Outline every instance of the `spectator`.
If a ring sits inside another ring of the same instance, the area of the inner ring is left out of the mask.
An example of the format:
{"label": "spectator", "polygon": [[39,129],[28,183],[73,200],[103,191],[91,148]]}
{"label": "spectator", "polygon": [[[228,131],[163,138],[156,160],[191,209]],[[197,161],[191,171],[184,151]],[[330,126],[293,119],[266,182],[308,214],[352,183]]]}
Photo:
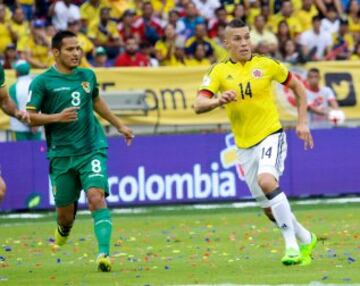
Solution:
{"label": "spectator", "polygon": [[301,24],[302,29],[300,30],[303,32],[307,30],[311,29],[312,23],[312,18],[318,14],[318,12],[313,2],[313,0],[305,0],[301,1],[303,2],[301,10],[295,12],[295,17],[298,18]]}
{"label": "spectator", "polygon": [[356,43],[353,53],[350,58],[351,61],[360,61],[360,41]]}
{"label": "spectator", "polygon": [[157,42],[156,41],[160,39],[163,34],[163,31],[162,24],[159,18],[155,17],[153,7],[151,3],[152,2],[144,2],[142,6],[142,13],[141,17],[138,18],[133,25],[137,31],[139,31],[141,39],[141,42],[147,42],[153,45]]}
{"label": "spectator", "polygon": [[149,66],[152,67],[159,67],[160,65],[160,64],[156,57],[156,52],[154,46],[147,42],[143,42],[145,43],[140,44],[140,52],[146,56],[149,60]]}
{"label": "spectator", "polygon": [[185,46],[186,53],[189,57],[193,57],[195,54],[196,48],[198,44],[203,44],[205,47],[206,57],[210,59],[211,63],[215,60],[214,55],[214,51],[211,40],[207,37],[206,25],[203,23],[201,23],[196,25],[195,30],[195,36],[191,37],[186,41]]}
{"label": "spectator", "polygon": [[260,42],[267,43],[268,46],[269,44],[269,51],[271,54],[275,54],[277,50],[278,46],[278,41],[276,37],[272,32],[265,29],[265,18],[261,15],[259,15],[255,17],[255,23],[253,28],[250,33],[251,37],[251,42],[253,46],[251,49],[256,50]]}
{"label": "spectator", "polygon": [[315,0],[315,3],[319,11],[319,14],[321,18],[325,17],[327,16],[330,9],[335,8],[336,11],[338,15],[342,15],[343,14],[343,10],[342,5],[340,0]]}
{"label": "spectator", "polygon": [[319,128],[332,127],[328,119],[328,115],[331,109],[338,109],[339,107],[334,93],[330,87],[324,86],[320,86],[320,71],[316,68],[311,68],[308,72],[306,86],[307,90],[308,106],[310,120],[310,127],[315,128]]}
{"label": "spectator", "polygon": [[139,42],[141,37],[139,31],[134,26],[135,20],[136,20],[135,16],[136,14],[134,10],[130,9],[127,10],[125,10],[122,16],[121,22],[119,23],[117,27],[118,31],[121,36],[121,37],[124,42],[130,37],[136,37]]}
{"label": "spectator", "polygon": [[208,23],[208,34],[210,38],[215,38],[217,35],[217,33],[219,25],[226,25],[228,21],[227,20],[227,13],[224,6],[219,6],[215,11],[215,18],[209,20]]}
{"label": "spectator", "polygon": [[246,19],[246,11],[244,5],[240,4],[236,4],[234,7],[233,13],[232,14],[233,18],[240,19],[244,22],[246,23],[247,22]]}
{"label": "spectator", "polygon": [[125,44],[125,51],[121,54],[115,59],[115,64],[113,64],[117,67],[142,67],[149,66],[150,64],[148,57],[140,52],[139,53],[139,48],[137,40],[133,37],[134,38],[128,38]]}
{"label": "spectator", "polygon": [[261,42],[263,41],[259,42],[255,50],[255,53],[257,53],[264,56],[271,57],[271,55],[269,47],[266,41]]}
{"label": "spectator", "polygon": [[308,60],[318,61],[323,60],[328,53],[332,45],[332,40],[331,35],[325,32],[320,30],[321,20],[320,16],[314,16],[312,21],[313,29],[306,31],[300,35],[299,42],[302,48],[302,52],[305,58]]}
{"label": "spectator", "polygon": [[284,0],[286,1],[282,1],[281,7],[281,11],[278,13],[270,17],[269,22],[270,27],[275,34],[276,34],[278,25],[281,21],[285,20],[288,24],[291,35],[291,36],[295,36],[302,32],[302,26],[298,18],[294,15],[292,2],[289,0]]}
{"label": "spectator", "polygon": [[182,31],[179,31],[180,35],[186,39],[190,38],[191,37],[195,34],[195,27],[199,24],[204,24],[205,22],[204,18],[199,16],[198,17],[198,12],[195,5],[191,2],[190,2],[186,5],[185,12],[185,16],[179,20],[183,24],[184,28]]}
{"label": "spectator", "polygon": [[338,33],[339,29],[340,23],[336,9],[334,7],[330,7],[325,18],[321,20],[321,28],[319,28],[325,32],[332,34],[332,35]]}
{"label": "spectator", "polygon": [[156,56],[158,60],[162,66],[167,66],[171,64],[169,63],[174,61],[175,53],[175,49],[176,35],[174,27],[172,24],[168,24],[165,28],[164,32],[164,36],[160,40],[156,42],[155,48]]}
{"label": "spectator", "polygon": [[348,15],[349,13],[348,21],[349,19],[349,29],[351,33],[352,33],[355,40],[356,41],[360,40],[360,6],[358,2],[358,0],[351,0],[349,4]]}
{"label": "spectator", "polygon": [[97,47],[95,51],[94,61],[92,62],[92,66],[96,68],[104,67],[110,67],[112,66],[108,59],[106,51],[103,47]]}
{"label": "spectator", "polygon": [[249,26],[253,26],[255,21],[255,17],[261,14],[261,10],[262,2],[259,0],[251,0],[253,1],[249,1],[249,3],[250,7],[247,8],[246,2],[243,2],[244,8],[245,6],[246,16],[246,22]]}
{"label": "spectator", "polygon": [[180,37],[181,31],[183,31],[185,30],[185,26],[183,22],[181,21],[180,20],[180,15],[178,10],[174,9],[173,9],[169,11],[168,20],[168,24],[172,24],[175,29],[175,33]]}
{"label": "spectator", "polygon": [[289,39],[285,41],[284,45],[280,46],[280,61],[294,65],[295,65],[302,62],[298,48],[296,45],[295,41],[291,39]]}
{"label": "spectator", "polygon": [[220,1],[218,0],[193,0],[192,2],[195,4],[196,8],[200,13],[200,15],[206,19],[208,21],[214,18],[215,18],[215,10],[220,7]]}
{"label": "spectator", "polygon": [[35,1],[33,0],[18,0],[17,2],[20,6],[20,7],[23,11],[26,19],[27,21],[31,21],[33,17],[33,11],[35,11]]}
{"label": "spectator", "polygon": [[28,37],[23,37],[19,42],[17,48],[21,55],[22,59],[26,60],[32,67],[37,68],[48,68],[53,62],[51,54],[51,48],[50,39],[47,37],[45,29],[45,22],[42,20],[35,20],[32,24],[30,36]]}
{"label": "spectator", "polygon": [[8,45],[13,43],[16,39],[16,36],[14,32],[13,32],[10,24],[10,20],[6,20],[6,7],[4,4],[0,4],[0,53],[2,54],[5,50],[5,49]]}
{"label": "spectator", "polygon": [[4,58],[2,64],[3,68],[6,69],[11,69],[14,67],[14,63],[17,61],[18,57],[16,49],[16,46],[13,44],[9,44],[6,48],[4,54]]}
{"label": "spectator", "polygon": [[66,30],[67,28],[68,23],[69,19],[76,20],[80,20],[80,11],[79,7],[73,4],[72,5],[72,0],[58,0],[51,5],[48,12],[48,16],[52,18],[52,23],[56,30],[59,31]]}
{"label": "spectator", "polygon": [[[28,100],[28,92],[30,84],[32,80],[32,76],[29,76],[30,70],[30,64],[25,61],[17,61],[14,67],[17,79],[15,83],[10,86],[9,91],[10,96],[17,106],[18,110],[25,111],[26,109],[26,104]],[[25,124],[15,118],[11,117],[10,120],[10,128],[13,133],[14,137],[16,141],[31,140],[41,140],[41,133],[38,127],[32,128]]]}
{"label": "spectator", "polygon": [[[176,1],[166,0],[151,0],[152,6],[153,4],[154,14],[155,16],[161,19],[166,18],[167,13],[168,14],[170,10],[174,9]],[[150,0],[146,0],[148,1]]]}
{"label": "spectator", "polygon": [[276,35],[278,42],[278,46],[283,46],[287,40],[291,39],[291,36],[288,24],[287,23],[285,20],[279,22],[277,31],[278,31]]}
{"label": "spectator", "polygon": [[76,34],[78,40],[83,53],[80,64],[81,67],[91,67],[90,63],[89,63],[87,58],[91,56],[94,49],[94,45],[92,41],[84,34],[80,32],[81,28],[81,25],[80,20],[75,20],[69,19],[68,26],[68,30]]}
{"label": "spectator", "polygon": [[83,27],[84,27],[86,28],[96,24],[93,24],[98,21],[100,13],[100,10],[105,7],[108,7],[108,4],[106,0],[87,0],[87,1],[83,3],[80,7],[80,15]]}
{"label": "spectator", "polygon": [[212,42],[212,46],[214,50],[214,54],[217,61],[221,61],[226,59],[227,57],[228,59],[228,52],[225,46],[225,34],[226,24],[222,24],[218,25],[217,35],[218,36],[211,40]]}
{"label": "spectator", "polygon": [[117,30],[117,26],[115,22],[110,19],[110,8],[106,7],[100,8],[100,17],[99,21],[93,22],[89,28],[88,35],[89,39],[93,42],[95,46],[101,46],[105,48],[110,59],[114,58],[118,55],[120,47],[123,45],[122,39],[121,39]]}
{"label": "spectator", "polygon": [[197,43],[195,47],[194,57],[193,55],[193,57],[186,60],[186,65],[189,66],[210,66],[211,64],[210,60],[206,57],[206,46],[202,43]]}
{"label": "spectator", "polygon": [[16,41],[20,41],[18,40],[23,37],[28,37],[30,33],[30,29],[28,21],[25,20],[25,16],[23,11],[22,8],[18,7],[14,9],[14,11],[11,22],[12,31],[15,33],[15,37]]}
{"label": "spectator", "polygon": [[350,58],[352,52],[354,47],[354,43],[352,35],[349,32],[349,23],[347,19],[342,20],[341,18],[340,23],[339,33],[333,35],[333,46],[331,51],[327,57],[328,60],[345,60]]}

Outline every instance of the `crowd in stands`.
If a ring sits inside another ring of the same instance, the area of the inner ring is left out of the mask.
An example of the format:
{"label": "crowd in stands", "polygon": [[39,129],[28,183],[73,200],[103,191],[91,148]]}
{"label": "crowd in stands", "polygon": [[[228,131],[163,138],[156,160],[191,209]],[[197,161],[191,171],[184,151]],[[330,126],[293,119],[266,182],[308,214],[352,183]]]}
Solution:
{"label": "crowd in stands", "polygon": [[270,56],[292,64],[300,64],[309,61],[340,60],[360,60],[360,0],[241,0],[85,0],[0,0],[0,54],[4,68],[10,69],[18,59],[23,59],[30,63],[33,68],[46,68],[52,65],[51,46],[51,37],[59,30],[69,30],[77,34],[83,53],[81,65],[85,67],[178,66],[207,66],[216,61],[224,59],[227,55],[223,42],[226,24],[233,18],[241,18],[251,27],[251,36],[254,52]]}

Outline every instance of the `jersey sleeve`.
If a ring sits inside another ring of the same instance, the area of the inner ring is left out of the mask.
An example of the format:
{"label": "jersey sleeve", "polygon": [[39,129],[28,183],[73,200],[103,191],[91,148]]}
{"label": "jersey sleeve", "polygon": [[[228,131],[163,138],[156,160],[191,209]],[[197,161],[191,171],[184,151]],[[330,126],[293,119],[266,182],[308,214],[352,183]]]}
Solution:
{"label": "jersey sleeve", "polygon": [[28,99],[26,107],[27,110],[32,110],[39,111],[41,108],[42,103],[45,95],[45,91],[41,78],[37,77],[32,82],[29,88]]}
{"label": "jersey sleeve", "polygon": [[4,87],[6,85],[5,82],[5,73],[3,68],[0,64],[0,87]]}
{"label": "jersey sleeve", "polygon": [[199,88],[199,91],[206,91],[211,93],[212,95],[218,93],[218,92],[220,88],[220,77],[219,72],[217,66],[212,66],[209,71],[203,78],[202,83]]}
{"label": "jersey sleeve", "polygon": [[14,101],[18,108],[18,101],[16,95],[16,85],[14,84],[10,86],[9,89],[9,94],[10,98]]}
{"label": "jersey sleeve", "polygon": [[93,86],[92,97],[93,99],[99,96],[99,86],[96,75],[92,70],[93,80]]}
{"label": "jersey sleeve", "polygon": [[283,64],[274,60],[271,60],[271,62],[270,67],[269,67],[273,74],[273,80],[274,80],[282,84],[286,84],[289,79],[290,73],[286,66]]}
{"label": "jersey sleeve", "polygon": [[325,92],[325,97],[328,102],[334,100],[336,100],[336,97],[332,89],[328,87],[326,87]]}

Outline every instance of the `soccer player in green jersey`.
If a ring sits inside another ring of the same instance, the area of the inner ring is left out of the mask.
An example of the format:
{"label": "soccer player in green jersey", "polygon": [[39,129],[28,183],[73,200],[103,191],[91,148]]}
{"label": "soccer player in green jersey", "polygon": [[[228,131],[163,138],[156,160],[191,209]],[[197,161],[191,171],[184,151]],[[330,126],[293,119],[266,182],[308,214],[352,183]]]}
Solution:
{"label": "soccer player in green jersey", "polygon": [[[0,107],[2,111],[8,115],[16,118],[21,121],[25,123],[29,123],[29,116],[27,112],[18,110],[18,109],[15,103],[13,102],[8,93],[5,82],[5,74],[2,66],[0,63]],[[6,190],[6,185],[0,173],[0,202],[1,202],[5,194]]]}
{"label": "soccer player in green jersey", "polygon": [[134,136],[131,130],[127,127],[114,115],[110,111],[104,100],[100,96],[96,76],[92,70],[78,67],[81,59],[81,49],[75,33],[67,31],[57,32],[52,41],[52,50],[55,60],[55,65],[35,78],[29,87],[29,100],[27,106],[33,126],[44,125],[50,164],[50,173],[57,214],[57,227],[55,233],[55,247],[65,244],[73,224],[81,188],[85,191],[94,222],[94,227],[99,253],[97,258],[98,270],[105,272],[111,271],[111,263],[109,257],[110,242],[112,227],[111,216],[106,204],[105,197],[108,193],[107,168],[106,164],[107,156],[107,141],[103,129],[94,114],[93,110],[112,125],[125,137],[126,143],[130,144]]}

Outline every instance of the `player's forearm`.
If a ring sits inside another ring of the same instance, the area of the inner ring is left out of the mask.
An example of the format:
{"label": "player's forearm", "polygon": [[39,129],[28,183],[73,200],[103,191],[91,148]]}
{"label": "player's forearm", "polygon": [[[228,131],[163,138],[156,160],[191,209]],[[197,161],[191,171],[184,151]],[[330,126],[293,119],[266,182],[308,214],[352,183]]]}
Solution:
{"label": "player's forearm", "polygon": [[1,108],[4,112],[5,113],[10,116],[15,117],[18,110],[16,105],[11,99],[9,96],[6,96],[6,97],[2,99],[1,104]]}
{"label": "player's forearm", "polygon": [[298,112],[298,123],[302,123],[307,124],[307,98],[305,89],[303,85],[298,80],[293,77],[290,82],[289,86],[293,91],[296,97],[297,108]]}
{"label": "player's forearm", "polygon": [[120,120],[120,119],[113,114],[105,102],[102,98],[99,98],[94,101],[94,109],[97,114],[108,122],[118,130],[122,128],[124,125]]}
{"label": "player's forearm", "polygon": [[198,114],[208,112],[220,106],[221,105],[218,99],[216,98],[207,98],[203,96],[199,95],[196,99],[193,105],[194,111]]}
{"label": "player's forearm", "polygon": [[60,114],[59,113],[51,114],[37,113],[33,111],[31,111],[29,112],[30,116],[30,126],[40,126],[59,122],[60,118]]}

